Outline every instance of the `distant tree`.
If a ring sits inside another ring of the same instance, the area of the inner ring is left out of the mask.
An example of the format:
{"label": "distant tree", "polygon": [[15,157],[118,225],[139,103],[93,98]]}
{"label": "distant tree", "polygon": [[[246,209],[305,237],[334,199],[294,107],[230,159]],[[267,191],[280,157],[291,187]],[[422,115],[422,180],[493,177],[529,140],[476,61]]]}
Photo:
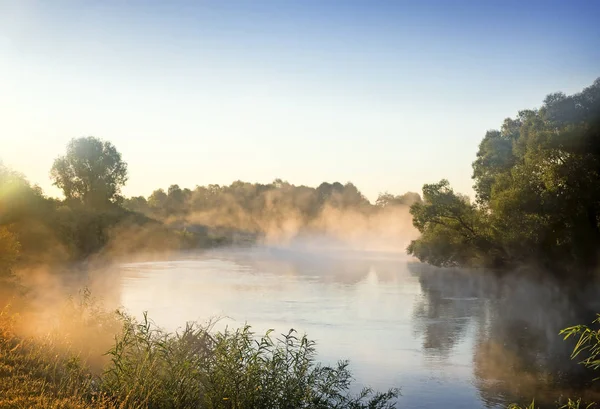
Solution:
{"label": "distant tree", "polygon": [[348,208],[363,208],[371,205],[369,202],[353,183],[348,182],[342,187],[341,198],[341,203],[343,207]]}
{"label": "distant tree", "polygon": [[[154,191],[147,200],[147,205],[138,198],[132,198],[125,201],[124,206],[131,210],[140,211],[149,217],[166,221],[172,224],[180,223],[201,225],[254,233],[273,234],[295,234],[302,231],[321,228],[323,222],[320,218],[325,208],[334,208],[340,211],[357,211],[368,217],[370,212],[376,212],[378,208],[372,205],[357,188],[354,184],[349,182],[344,185],[338,182],[330,183],[324,182],[316,188],[301,185],[297,186],[281,179],[276,179],[267,184],[245,182],[240,180],[233,181],[230,185],[218,185],[196,186],[193,191],[174,184],[170,186],[166,192],[161,189]],[[414,193],[393,197],[406,206],[420,200],[419,194]]]}
{"label": "distant tree", "polygon": [[32,187],[23,175],[4,166],[0,162],[0,224],[8,224],[13,223],[31,216],[31,212],[42,210],[45,200],[42,195],[40,188],[36,186]]}
{"label": "distant tree", "polygon": [[410,206],[416,203],[421,203],[421,198],[419,194],[414,192],[408,192],[402,195],[398,195],[396,196],[386,192],[384,193],[380,193],[375,203],[376,207],[384,208],[390,206]]}
{"label": "distant tree", "polygon": [[418,193],[414,192],[408,192],[400,196],[397,196],[402,204],[409,206],[411,206],[416,203],[421,203],[422,201],[421,197]]}
{"label": "distant tree", "polygon": [[91,207],[98,207],[117,202],[120,198],[120,192],[127,179],[127,165],[122,159],[121,155],[112,143],[93,137],[84,137],[71,140],[67,147],[66,155],[56,159],[50,172],[54,185],[62,189],[66,198],[78,200]]}
{"label": "distant tree", "polygon": [[[316,189],[319,206],[323,206],[326,202],[336,207],[343,205],[343,201],[342,196],[344,192],[344,185],[338,182],[335,182],[331,184],[327,182],[323,182]],[[348,189],[352,191],[352,188]]]}
{"label": "distant tree", "polygon": [[174,184],[169,186],[167,193],[169,197],[175,200],[179,201],[183,200],[183,196],[181,188],[176,184]]}
{"label": "distant tree", "polygon": [[10,275],[12,267],[16,261],[19,251],[20,246],[14,234],[7,229],[6,227],[0,226],[0,279]]}
{"label": "distant tree", "polygon": [[273,186],[278,189],[283,187],[285,185],[289,185],[289,183],[279,178],[276,178],[272,183]]}
{"label": "distant tree", "polygon": [[383,193],[380,193],[377,198],[375,204],[377,206],[383,208],[390,205],[394,203],[395,199],[395,196],[387,192]]}
{"label": "distant tree", "polygon": [[167,203],[168,199],[168,195],[164,191],[163,189],[157,189],[150,195],[147,202],[150,207],[155,211],[162,211],[165,207]]}
{"label": "distant tree", "polygon": [[178,184],[174,184],[168,187],[166,209],[168,214],[170,215],[183,213],[186,209],[187,203],[191,195],[191,191],[188,189],[181,189]]}
{"label": "distant tree", "polygon": [[148,202],[143,196],[138,196],[136,197],[132,197],[124,200],[123,205],[126,209],[136,212],[143,213],[148,213],[149,209]]}

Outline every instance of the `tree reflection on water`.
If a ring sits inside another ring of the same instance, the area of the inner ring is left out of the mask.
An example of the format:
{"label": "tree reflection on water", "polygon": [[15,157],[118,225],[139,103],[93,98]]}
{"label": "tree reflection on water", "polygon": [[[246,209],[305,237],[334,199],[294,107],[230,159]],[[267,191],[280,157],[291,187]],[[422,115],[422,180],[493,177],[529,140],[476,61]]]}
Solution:
{"label": "tree reflection on water", "polygon": [[574,342],[565,342],[558,334],[562,328],[579,323],[589,323],[600,309],[599,300],[592,296],[598,287],[575,288],[547,279],[540,281],[525,275],[512,274],[507,276],[497,277],[489,273],[437,269],[416,263],[407,265],[412,274],[417,277],[423,294],[414,311],[414,326],[423,338],[423,349],[430,354],[448,355],[471,327],[475,333],[473,351],[474,384],[487,407],[503,406],[511,402],[529,402],[534,396],[539,407],[554,407],[568,397],[582,397],[586,399],[598,399],[599,388],[592,384],[593,374],[569,358]]}

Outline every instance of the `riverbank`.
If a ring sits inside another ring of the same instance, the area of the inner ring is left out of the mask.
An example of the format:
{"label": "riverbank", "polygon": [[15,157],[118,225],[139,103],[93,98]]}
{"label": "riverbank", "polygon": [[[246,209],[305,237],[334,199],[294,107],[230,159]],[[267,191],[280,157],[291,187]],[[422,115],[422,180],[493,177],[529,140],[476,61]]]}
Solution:
{"label": "riverbank", "polygon": [[0,403],[1,408],[161,408],[303,408],[394,408],[399,391],[395,389],[382,393],[366,390],[356,396],[349,393],[352,377],[347,362],[341,361],[335,366],[322,366],[316,362],[315,342],[291,330],[284,334],[258,336],[247,326],[234,330],[214,331],[211,322],[205,325],[189,324],[179,333],[168,333],[155,326],[146,316],[139,322],[123,313],[109,313],[101,309],[85,291],[79,299],[67,302],[56,312],[52,328],[39,328],[31,311],[21,316],[6,308],[0,313]]}

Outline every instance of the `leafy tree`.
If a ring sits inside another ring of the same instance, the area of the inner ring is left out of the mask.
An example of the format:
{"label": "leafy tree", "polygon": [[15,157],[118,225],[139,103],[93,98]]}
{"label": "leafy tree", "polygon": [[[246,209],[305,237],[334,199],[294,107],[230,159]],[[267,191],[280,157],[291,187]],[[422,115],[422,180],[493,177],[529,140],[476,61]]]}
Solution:
{"label": "leafy tree", "polygon": [[[591,271],[598,264],[600,248],[600,78],[580,93],[568,96],[562,93],[549,94],[540,109],[520,111],[515,119],[506,119],[500,130],[488,131],[480,144],[473,170],[474,187],[477,197],[476,205],[460,205],[447,190],[447,184],[424,186],[425,205],[414,205],[415,225],[422,231],[422,237],[411,244],[408,251],[424,260],[434,260],[437,265],[449,264],[472,265],[474,258],[456,255],[477,254],[478,263],[483,259],[485,265],[507,265],[524,262],[534,262],[553,269],[572,272]],[[469,229],[455,216],[458,212],[463,220],[478,220],[477,239],[464,240],[469,234]],[[454,223],[449,223],[448,214],[455,215]],[[436,186],[435,195],[431,196],[431,189]]]}
{"label": "leafy tree", "polygon": [[[514,134],[508,134],[497,131],[488,131],[480,144],[477,154],[477,160],[473,163],[474,179],[476,179],[475,189],[479,203],[485,205],[490,201],[492,187],[499,176],[505,174],[510,171],[516,160],[513,151]],[[508,119],[505,123],[510,121],[514,122]]]}
{"label": "leafy tree", "polygon": [[55,185],[63,190],[65,197],[70,200],[74,199],[92,207],[100,207],[119,201],[121,189],[127,180],[127,165],[122,159],[121,155],[112,143],[93,137],[84,137],[71,140],[67,147],[66,155],[56,159],[50,173]]}
{"label": "leafy tree", "polygon": [[341,198],[341,202],[343,207],[348,208],[350,207],[359,208],[371,205],[369,202],[353,183],[347,182],[343,187]]}
{"label": "leafy tree", "polygon": [[165,193],[163,189],[157,189],[149,196],[148,201],[148,205],[153,208],[158,209],[163,208],[166,206],[168,198],[167,194]]}
{"label": "leafy tree", "polygon": [[548,266],[560,264],[564,267],[591,267],[597,264],[600,245],[599,217],[600,213],[600,136],[598,124],[600,116],[600,79],[592,85],[573,97],[558,93],[549,95],[540,110],[523,112],[518,121],[518,136],[513,143],[513,152],[516,160],[511,168],[494,182],[489,203],[495,224],[503,234],[504,245],[513,258],[524,259],[523,248],[528,248],[529,255]]}
{"label": "leafy tree", "polygon": [[182,213],[185,209],[186,204],[186,200],[189,196],[189,189],[182,190],[176,183],[168,187],[166,209],[167,207],[168,214],[173,215],[173,214],[177,215]]}
{"label": "leafy tree", "polygon": [[43,260],[48,263],[52,259],[62,258],[59,249],[67,239],[68,235],[63,235],[60,217],[56,213],[58,201],[44,197],[40,188],[36,186],[31,186],[24,176],[1,165],[0,166],[0,228],[5,228],[20,244],[20,259],[24,262],[32,262],[36,260]]}
{"label": "leafy tree", "polygon": [[411,206],[415,203],[421,202],[421,198],[419,194],[412,192],[408,192],[402,195],[394,195],[387,192],[383,193],[380,193],[377,199],[376,198],[375,206],[382,208],[393,206]]}
{"label": "leafy tree", "polygon": [[17,260],[20,246],[14,234],[5,227],[0,227],[0,278],[4,278],[11,274],[12,268]]}
{"label": "leafy tree", "polygon": [[123,201],[123,206],[127,209],[134,212],[145,213],[149,213],[149,207],[148,202],[145,197],[141,196],[134,197],[128,198]]}
{"label": "leafy tree", "polygon": [[337,182],[331,184],[327,182],[323,182],[322,184],[317,187],[316,191],[318,199],[318,202],[320,206],[324,205],[326,202],[331,201],[332,196],[336,195],[341,195],[344,189],[344,187],[341,183]]}
{"label": "leafy tree", "polygon": [[413,216],[413,224],[423,234],[420,238],[411,242],[407,249],[408,253],[414,255],[422,261],[438,266],[485,265],[489,262],[483,253],[491,251],[491,241],[485,225],[485,215],[472,204],[467,197],[455,193],[447,180],[442,180],[437,184],[428,184],[423,187],[423,202],[413,204],[410,211]]}

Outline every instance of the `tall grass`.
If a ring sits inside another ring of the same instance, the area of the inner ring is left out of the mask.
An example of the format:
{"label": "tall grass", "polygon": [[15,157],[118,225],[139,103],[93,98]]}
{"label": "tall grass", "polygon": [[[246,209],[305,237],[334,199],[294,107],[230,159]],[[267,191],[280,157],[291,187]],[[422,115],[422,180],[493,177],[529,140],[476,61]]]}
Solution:
{"label": "tall grass", "polygon": [[[574,400],[569,398],[566,404],[559,406],[559,409],[589,409],[596,408],[596,403],[589,403],[587,404],[583,403],[581,399]],[[525,407],[520,406],[516,404],[509,405],[508,409],[536,409],[535,401],[532,401],[532,403]]]}
{"label": "tall grass", "polygon": [[347,361],[342,361],[334,366],[323,366],[315,362],[315,343],[304,336],[299,337],[294,329],[274,339],[271,331],[259,338],[249,327],[212,333],[211,326],[187,325],[183,331],[172,334],[166,333],[152,324],[145,315],[140,323],[130,317],[122,315],[124,330],[109,353],[112,361],[103,378],[103,387],[106,393],[129,407],[237,409],[246,408],[266,409],[309,408],[367,408],[374,409],[395,407],[395,398],[400,394],[396,388],[383,393],[376,393],[367,388],[357,395],[349,394],[352,378]]}
{"label": "tall grass", "polygon": [[[596,370],[600,369],[600,328],[594,329],[586,325],[578,325],[563,329],[559,334],[564,335],[565,340],[571,337],[579,337],[571,355],[571,359],[575,359],[581,355],[587,355],[584,359],[580,361],[581,364],[591,369]],[[597,317],[592,324],[600,324],[600,313]]]}
{"label": "tall grass", "polygon": [[19,316],[10,312],[10,308],[4,308],[0,313],[0,408],[80,408],[109,407],[108,402],[101,399],[95,391],[94,379],[83,361],[66,346],[58,342],[56,337],[50,335],[36,338],[19,336],[16,331],[19,321]]}
{"label": "tall grass", "polygon": [[[394,408],[400,390],[394,388],[380,394],[368,388],[355,395],[351,393],[352,375],[346,360],[329,367],[316,363],[315,342],[293,330],[276,337],[272,331],[258,337],[249,326],[215,332],[213,325],[188,324],[183,330],[173,333],[164,331],[152,323],[145,314],[140,322],[125,313],[107,313],[98,307],[88,292],[84,292],[79,301],[73,300],[62,309],[52,330],[43,336],[19,336],[17,329],[22,318],[6,309],[0,313],[0,408],[136,408],[267,409],[323,409],[327,408],[376,409]],[[107,352],[101,355],[98,349],[109,335],[114,337]]]}

